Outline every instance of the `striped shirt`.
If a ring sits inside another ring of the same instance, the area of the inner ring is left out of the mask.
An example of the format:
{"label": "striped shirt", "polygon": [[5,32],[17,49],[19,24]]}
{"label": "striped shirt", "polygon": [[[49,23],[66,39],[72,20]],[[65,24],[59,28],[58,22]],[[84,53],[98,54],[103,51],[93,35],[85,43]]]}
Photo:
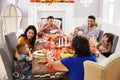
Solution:
{"label": "striped shirt", "polygon": [[99,30],[96,26],[92,26],[94,27],[90,30],[88,30],[88,25],[84,25],[86,26],[78,27],[77,27],[79,31],[82,31],[84,35],[85,34],[88,38],[93,37],[95,37],[97,39],[99,35]]}

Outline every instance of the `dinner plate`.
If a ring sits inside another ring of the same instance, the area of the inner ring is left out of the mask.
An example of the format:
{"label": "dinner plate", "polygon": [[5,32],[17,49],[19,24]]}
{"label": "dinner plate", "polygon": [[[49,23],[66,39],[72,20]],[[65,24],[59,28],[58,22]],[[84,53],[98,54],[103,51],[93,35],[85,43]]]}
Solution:
{"label": "dinner plate", "polygon": [[40,39],[42,40],[38,39],[37,38],[36,43],[40,43],[40,44],[48,42],[46,41],[48,40],[44,40]]}
{"label": "dinner plate", "polygon": [[34,51],[33,54],[35,58],[38,58],[45,57],[45,54],[43,50],[38,50],[40,51]]}
{"label": "dinner plate", "polygon": [[59,30],[56,29],[55,30],[51,30],[50,33],[55,33]]}

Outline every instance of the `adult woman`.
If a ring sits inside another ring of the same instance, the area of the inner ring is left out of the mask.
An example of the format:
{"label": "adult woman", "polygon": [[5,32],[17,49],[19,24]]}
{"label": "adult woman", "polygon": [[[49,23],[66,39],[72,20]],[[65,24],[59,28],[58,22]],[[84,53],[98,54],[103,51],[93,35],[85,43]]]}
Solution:
{"label": "adult woman", "polygon": [[67,73],[67,74],[70,79],[71,80],[84,80],[84,71],[83,62],[87,60],[96,61],[95,56],[95,55],[90,53],[90,49],[89,42],[85,37],[81,36],[78,36],[78,35],[74,37],[72,41],[72,47],[74,52],[74,56],[72,57],[62,59],[58,61],[53,61],[48,53],[48,56],[47,54],[48,60],[48,61],[51,65],[51,66],[57,70],[62,71],[68,72]]}
{"label": "adult woman", "polygon": [[[20,35],[20,37],[18,39],[17,44],[18,44],[22,42],[26,43],[27,44],[29,49],[32,48],[33,48],[34,44],[36,39],[37,31],[34,25],[29,25],[26,29],[24,33]],[[16,50],[15,57],[17,58],[19,55],[17,51]]]}

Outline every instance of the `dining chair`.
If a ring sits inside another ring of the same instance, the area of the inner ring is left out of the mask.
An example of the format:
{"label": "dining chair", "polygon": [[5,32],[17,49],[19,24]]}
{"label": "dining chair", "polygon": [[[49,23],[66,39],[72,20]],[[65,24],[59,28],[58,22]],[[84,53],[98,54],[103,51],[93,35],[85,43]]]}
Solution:
{"label": "dining chair", "polygon": [[98,42],[100,42],[102,38],[104,31],[103,30],[99,30],[99,35],[97,39]]}
{"label": "dining chair", "polygon": [[[43,25],[47,23],[47,19],[45,18],[42,19],[37,21],[37,24],[39,28],[43,26]],[[58,19],[54,19],[54,22],[52,23],[56,24],[59,28],[60,27],[61,30],[62,28],[62,21]]]}
{"label": "dining chair", "polygon": [[7,44],[9,52],[11,53],[11,58],[14,59],[14,55],[12,54],[14,54],[16,50],[17,38],[16,33],[15,32],[11,32],[7,34],[5,34],[6,45]]}
{"label": "dining chair", "polygon": [[12,77],[13,71],[13,62],[11,58],[11,55],[7,47],[6,43],[2,43],[1,45],[0,43],[0,54],[3,61],[4,66],[8,77],[8,80],[13,80],[13,75]]}
{"label": "dining chair", "polygon": [[120,80],[120,68],[119,70],[120,66],[120,53],[115,53],[113,54],[107,58],[103,60],[99,63],[93,62],[88,60],[84,62],[84,74],[85,72],[84,76],[84,80]]}
{"label": "dining chair", "polygon": [[115,52],[119,38],[119,36],[115,34],[113,34],[114,38],[113,36],[113,44],[110,52],[113,53]]}

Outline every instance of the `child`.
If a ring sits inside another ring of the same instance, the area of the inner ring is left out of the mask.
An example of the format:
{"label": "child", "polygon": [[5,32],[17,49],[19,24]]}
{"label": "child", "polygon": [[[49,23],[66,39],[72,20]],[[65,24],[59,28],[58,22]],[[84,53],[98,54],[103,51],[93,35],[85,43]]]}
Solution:
{"label": "child", "polygon": [[39,32],[37,33],[38,39],[43,39],[43,38],[45,35],[45,33],[43,32]]}
{"label": "child", "polygon": [[33,58],[31,53],[28,47],[25,43],[21,43],[17,45],[17,50],[20,55],[17,59],[20,60],[24,60],[31,61]]}
{"label": "child", "polygon": [[97,46],[98,49],[100,53],[104,55],[105,57],[109,57],[111,54],[110,50],[111,50],[113,42],[113,34],[111,33],[105,33],[103,36],[102,40],[101,41]]}
{"label": "child", "polygon": [[13,74],[14,78],[17,79],[24,80],[22,79],[26,80],[30,80],[31,78],[32,72],[31,68],[32,70],[32,65],[31,61],[33,58],[33,57],[28,47],[25,43],[21,43],[17,45],[17,50],[19,54],[18,58],[17,59],[14,64],[14,68],[15,66],[14,70],[15,72]]}
{"label": "child", "polygon": [[47,41],[47,37],[45,33],[43,32],[39,32],[38,31],[37,36],[36,42],[39,43],[44,43],[42,42]]}

